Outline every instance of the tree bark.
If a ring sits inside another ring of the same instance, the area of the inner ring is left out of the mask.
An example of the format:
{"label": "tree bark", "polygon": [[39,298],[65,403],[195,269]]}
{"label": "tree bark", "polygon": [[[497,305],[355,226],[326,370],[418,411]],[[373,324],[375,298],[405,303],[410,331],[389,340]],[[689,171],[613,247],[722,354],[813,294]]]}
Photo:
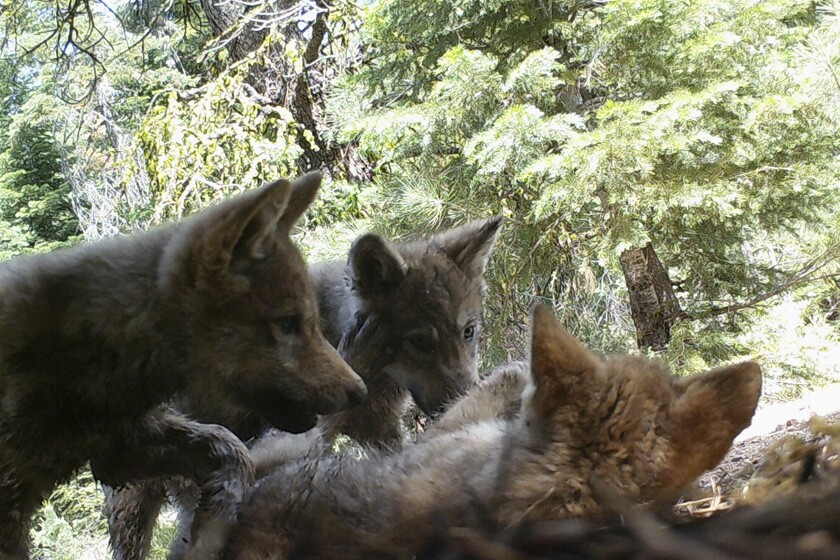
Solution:
{"label": "tree bark", "polygon": [[[326,10],[318,13],[312,27],[312,35],[306,47],[303,58],[304,64],[304,69],[298,77],[295,86],[292,112],[301,129],[298,135],[298,140],[304,151],[301,163],[302,169],[317,169],[326,168],[332,171],[335,165],[341,161],[341,154],[338,146],[324,137],[321,132],[317,116],[323,104],[322,100],[316,99],[314,94],[310,78],[309,69],[319,58],[323,41],[328,32],[327,20],[329,13],[326,5],[319,2],[319,7]],[[311,134],[312,143],[304,135],[307,130]]]}
{"label": "tree bark", "polygon": [[666,349],[670,340],[670,330],[676,320],[685,315],[674,293],[670,279],[666,270],[659,259],[652,245],[648,243],[645,247],[634,247],[623,252],[619,257],[628,290],[632,316],[637,331],[637,343],[640,349],[647,348],[657,351]]}
{"label": "tree bark", "polygon": [[268,29],[256,30],[245,24],[240,30],[234,27],[245,14],[243,7],[233,2],[223,2],[219,0],[198,0],[216,37],[222,37],[227,34],[231,34],[226,47],[233,61],[239,61],[259,47],[267,36]]}

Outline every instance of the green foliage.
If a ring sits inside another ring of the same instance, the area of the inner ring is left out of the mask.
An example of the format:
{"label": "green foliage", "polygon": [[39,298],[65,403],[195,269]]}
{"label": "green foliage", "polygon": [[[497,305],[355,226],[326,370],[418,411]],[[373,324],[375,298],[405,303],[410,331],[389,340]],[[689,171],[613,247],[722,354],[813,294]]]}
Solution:
{"label": "green foliage", "polygon": [[203,87],[186,92],[171,90],[160,96],[141,126],[137,136],[146,155],[146,167],[152,179],[156,219],[179,217],[233,192],[258,185],[265,180],[293,175],[294,164],[302,149],[296,144],[294,124],[290,112],[282,106],[262,103],[254,96],[254,91],[247,81],[249,64],[245,64],[223,74]]}
{"label": "green foliage", "polygon": [[9,257],[30,250],[46,251],[62,245],[75,242],[78,223],[70,204],[70,186],[64,179],[61,171],[59,154],[55,146],[51,132],[37,122],[33,124],[26,119],[29,115],[25,114],[11,120],[5,136],[8,149],[0,155],[0,254]]}
{"label": "green foliage", "polygon": [[[103,496],[101,488],[87,468],[71,481],[58,487],[47,500],[36,516],[33,525],[33,539],[32,556],[37,560],[78,560],[82,558],[109,558],[112,554],[108,547],[107,522],[103,513]],[[166,560],[170,544],[178,529],[173,510],[167,508],[159,519],[154,532],[149,554],[149,560]]]}
{"label": "green foliage", "polygon": [[675,89],[697,90],[727,79],[740,79],[753,83],[758,93],[778,79],[786,81],[785,73],[795,58],[794,46],[806,39],[816,22],[816,4],[810,1],[792,0],[721,2],[674,0],[616,0],[605,5],[597,47],[600,66],[598,80],[612,89],[629,93],[643,92],[644,98],[655,98]]}
{"label": "green foliage", "polygon": [[167,560],[169,551],[172,542],[178,533],[178,524],[173,515],[166,515],[166,509],[165,513],[159,517],[158,522],[155,528],[148,556],[149,560]]}
{"label": "green foliage", "polygon": [[354,141],[379,170],[377,185],[383,211],[374,214],[373,227],[394,232],[440,227],[499,212],[510,218],[489,272],[492,283],[488,305],[490,364],[505,355],[534,298],[553,302],[559,315],[594,346],[604,350],[627,347],[632,335],[618,257],[625,249],[652,242],[675,284],[682,307],[694,321],[675,329],[674,363],[705,365],[743,353],[736,338],[752,319],[749,311],[718,320],[713,316],[725,305],[755,299],[817,261],[836,273],[838,250],[824,251],[823,239],[835,228],[840,173],[837,112],[840,86],[823,77],[836,69],[839,36],[835,12],[806,0],[784,0],[722,4],[697,0],[618,0],[599,6],[502,1],[488,5],[456,4],[445,16],[437,3],[390,0],[376,4],[365,24],[373,61],[334,89],[334,119],[342,140]]}
{"label": "green foliage", "polygon": [[837,328],[818,314],[808,312],[809,294],[804,298],[785,297],[775,306],[760,314],[738,339],[739,343],[751,357],[762,364],[765,382],[764,392],[778,399],[787,399],[799,397],[811,387],[840,380],[840,356],[837,351],[840,338]]}
{"label": "green foliage", "polygon": [[[297,26],[281,20],[270,27],[260,45],[241,60],[232,61],[219,38],[204,44],[195,57],[204,67],[193,77],[190,88],[175,82],[157,93],[135,136],[143,150],[145,168],[150,180],[152,221],[179,217],[212,201],[277,178],[296,175],[305,150],[319,151],[319,145],[305,123],[296,122],[291,110],[307,101],[298,97],[298,77],[305,69],[304,53],[308,39],[305,33],[290,31]],[[322,213],[308,225],[342,219],[355,211],[354,192],[359,187],[337,182],[336,190],[342,197],[334,196],[318,205]],[[328,23],[331,32],[352,36],[358,10],[352,3],[331,2]],[[343,64],[347,44],[331,38],[329,60]],[[307,94],[315,98],[329,84],[321,81]],[[321,64],[312,74],[320,79]],[[338,180],[342,174],[333,172]]]}
{"label": "green foliage", "polygon": [[33,557],[39,560],[78,560],[91,550],[100,549],[105,552],[107,548],[102,536],[91,529],[87,524],[88,519],[70,519],[59,516],[51,505],[46,505],[43,509],[32,533],[33,537]]}
{"label": "green foliage", "polygon": [[4,220],[0,220],[0,261],[8,259],[27,252],[29,245],[26,236],[21,227],[12,224]]}
{"label": "green foliage", "polygon": [[102,513],[102,494],[99,485],[94,481],[90,471],[86,470],[69,483],[58,487],[49,498],[36,516],[33,525],[33,557],[42,560],[77,560],[94,550],[107,555],[106,521]]}
{"label": "green foliage", "polygon": [[500,69],[504,71],[520,63],[534,52],[547,45],[564,54],[564,59],[577,64],[579,54],[578,39],[592,30],[589,15],[592,6],[589,2],[506,0],[487,2],[472,0],[424,0],[413,2],[402,0],[385,0],[375,4],[365,19],[365,39],[371,51],[370,62],[359,70],[359,78],[368,90],[384,100],[407,98],[418,101],[431,89],[438,75],[436,67],[449,50],[458,45],[469,50],[481,51],[501,61]]}

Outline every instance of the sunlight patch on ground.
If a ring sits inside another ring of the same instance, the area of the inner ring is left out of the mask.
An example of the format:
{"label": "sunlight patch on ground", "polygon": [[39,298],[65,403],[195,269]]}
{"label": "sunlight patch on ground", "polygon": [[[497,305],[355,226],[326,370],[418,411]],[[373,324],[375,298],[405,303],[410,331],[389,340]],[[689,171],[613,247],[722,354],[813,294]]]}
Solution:
{"label": "sunlight patch on ground", "polygon": [[761,408],[756,412],[751,425],[735,438],[736,442],[772,432],[792,420],[803,421],[815,415],[824,416],[840,410],[840,383],[836,383],[809,393],[793,401],[769,404]]}
{"label": "sunlight patch on ground", "polygon": [[756,321],[752,327],[740,337],[739,342],[752,350],[751,358],[760,363],[764,374],[763,394],[766,401],[788,400],[798,397],[815,387],[840,381],[840,342],[835,328],[818,313],[808,313],[808,300],[795,300],[791,297],[785,297],[776,305],[767,309],[767,313]]}

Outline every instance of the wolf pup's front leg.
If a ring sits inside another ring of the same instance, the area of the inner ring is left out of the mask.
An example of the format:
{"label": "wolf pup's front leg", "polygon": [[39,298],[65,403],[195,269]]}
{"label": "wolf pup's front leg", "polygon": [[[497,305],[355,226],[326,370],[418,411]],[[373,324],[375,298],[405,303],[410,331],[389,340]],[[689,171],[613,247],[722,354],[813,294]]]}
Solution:
{"label": "wolf pup's front leg", "polygon": [[194,422],[167,408],[159,408],[147,415],[142,422],[135,424],[112,443],[108,452],[94,458],[90,464],[96,477],[104,483],[116,487],[126,481],[178,476],[194,481],[200,487],[201,497],[193,525],[193,544],[187,558],[193,560],[213,558],[220,550],[226,540],[228,529],[235,523],[238,506],[245,492],[254,480],[254,468],[246,447],[238,438],[222,426]]}
{"label": "wolf pup's front leg", "polygon": [[145,558],[151,546],[152,531],[161,508],[166,500],[164,480],[150,479],[127,484],[119,488],[104,487],[105,498],[104,505],[104,512],[108,522],[110,533],[110,541],[115,560],[130,560],[134,558]]}
{"label": "wolf pup's front leg", "polygon": [[456,402],[424,432],[418,435],[419,439],[424,439],[455,431],[483,421],[511,420],[519,414],[524,390],[527,386],[529,377],[528,364],[519,360],[498,365],[487,373],[485,377],[464,396]]}

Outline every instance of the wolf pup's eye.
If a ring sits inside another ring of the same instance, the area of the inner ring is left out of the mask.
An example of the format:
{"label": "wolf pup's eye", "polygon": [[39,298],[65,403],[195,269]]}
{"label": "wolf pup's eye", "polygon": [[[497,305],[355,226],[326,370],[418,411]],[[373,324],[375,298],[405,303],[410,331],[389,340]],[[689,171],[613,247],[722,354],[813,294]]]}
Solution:
{"label": "wolf pup's eye", "polygon": [[278,318],[275,322],[278,329],[284,334],[291,335],[300,333],[301,327],[300,318],[296,315],[288,315]]}
{"label": "wolf pup's eye", "polygon": [[472,324],[467,326],[464,330],[463,334],[464,340],[469,342],[473,340],[475,336],[476,329],[475,325]]}

